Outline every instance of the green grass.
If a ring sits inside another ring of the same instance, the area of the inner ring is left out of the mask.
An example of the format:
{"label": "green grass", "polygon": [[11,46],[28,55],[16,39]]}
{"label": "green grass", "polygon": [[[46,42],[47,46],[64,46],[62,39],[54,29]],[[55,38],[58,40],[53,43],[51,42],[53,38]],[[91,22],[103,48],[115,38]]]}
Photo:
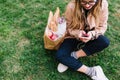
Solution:
{"label": "green grass", "polygon": [[[48,15],[50,10],[55,11],[56,7],[59,6],[61,10],[61,14],[64,12],[66,4],[67,4],[69,0],[0,0],[0,80],[90,80],[90,78],[83,74],[74,71],[70,69],[68,70],[64,73],[58,73],[56,67],[57,69],[58,62],[55,58],[55,51],[44,50],[44,46],[43,39],[44,30],[46,26]],[[79,59],[85,64],[89,66],[100,65],[102,66],[104,71],[110,80],[119,80],[120,76],[120,60],[119,62],[120,56],[120,32],[119,34],[120,27],[119,22],[120,24],[120,0],[109,0],[109,11],[108,29],[105,35],[110,39],[111,43],[109,47],[98,54],[93,56],[83,58]]]}

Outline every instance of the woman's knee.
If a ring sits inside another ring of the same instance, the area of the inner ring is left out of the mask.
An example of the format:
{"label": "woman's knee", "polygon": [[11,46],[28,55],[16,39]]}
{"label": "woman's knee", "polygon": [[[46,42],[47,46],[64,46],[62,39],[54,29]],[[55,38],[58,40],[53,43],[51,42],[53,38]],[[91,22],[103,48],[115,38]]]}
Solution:
{"label": "woman's knee", "polygon": [[63,61],[66,57],[70,56],[71,50],[59,49],[56,54],[57,55],[55,55],[57,60],[59,61]]}
{"label": "woman's knee", "polygon": [[55,54],[56,59],[60,59],[63,55],[61,55],[61,53],[57,51],[56,56]]}
{"label": "woman's knee", "polygon": [[104,36],[100,35],[102,36],[99,36],[98,40],[99,40],[101,45],[105,48],[109,46],[110,44],[110,42],[108,38]]}
{"label": "woman's knee", "polygon": [[66,55],[63,51],[59,51],[59,49],[56,54],[56,59],[60,61],[63,57],[67,55],[67,53]]}

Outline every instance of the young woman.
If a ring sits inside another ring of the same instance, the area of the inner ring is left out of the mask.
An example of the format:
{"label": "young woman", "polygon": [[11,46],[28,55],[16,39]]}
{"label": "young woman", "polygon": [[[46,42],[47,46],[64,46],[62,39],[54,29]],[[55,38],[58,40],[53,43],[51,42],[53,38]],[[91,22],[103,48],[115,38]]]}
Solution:
{"label": "young woman", "polygon": [[[88,56],[101,51],[107,47],[108,47],[109,43],[109,41],[104,35],[105,32],[107,28],[108,12],[108,4],[107,0],[73,0],[75,1],[71,1],[67,6],[65,14],[66,19],[67,23],[67,32],[66,37],[62,44],[60,46],[57,52],[56,56],[57,60],[61,63],[58,66],[58,71],[60,72],[64,72],[68,67],[73,69],[76,71],[84,73],[89,76],[94,80],[108,80],[108,79],[104,74],[102,68],[99,66],[88,67],[78,60],[77,59],[81,57]],[[77,48],[81,45],[79,44],[83,44],[85,45],[81,48]]]}

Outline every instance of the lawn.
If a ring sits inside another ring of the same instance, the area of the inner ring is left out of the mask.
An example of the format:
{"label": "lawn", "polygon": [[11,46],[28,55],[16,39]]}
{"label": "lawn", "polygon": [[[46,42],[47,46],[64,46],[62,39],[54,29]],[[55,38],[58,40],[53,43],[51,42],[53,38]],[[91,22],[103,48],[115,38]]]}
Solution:
{"label": "lawn", "polygon": [[[83,74],[77,72],[70,69],[63,73],[59,73],[56,68],[59,62],[55,59],[55,51],[44,50],[43,36],[47,21],[48,15],[50,10],[55,11],[56,7],[59,6],[61,10],[61,16],[64,11],[65,11],[65,8],[66,4],[71,0],[0,0],[0,80],[90,80],[90,78]],[[119,80],[120,76],[120,24],[120,0],[108,0],[109,2],[109,12],[108,29],[105,35],[110,39],[111,43],[109,47],[96,55],[91,56],[82,58],[80,60],[85,64],[89,66],[101,65],[105,73],[108,77],[111,80]]]}

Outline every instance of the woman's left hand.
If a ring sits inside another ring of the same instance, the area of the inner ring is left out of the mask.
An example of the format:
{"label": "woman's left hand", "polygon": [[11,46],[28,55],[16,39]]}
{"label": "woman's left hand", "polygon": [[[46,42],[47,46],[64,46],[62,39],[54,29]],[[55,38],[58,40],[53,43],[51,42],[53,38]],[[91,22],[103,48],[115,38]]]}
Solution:
{"label": "woman's left hand", "polygon": [[90,31],[87,33],[83,33],[83,35],[84,36],[80,37],[80,40],[86,43],[91,40],[92,36],[92,33]]}

